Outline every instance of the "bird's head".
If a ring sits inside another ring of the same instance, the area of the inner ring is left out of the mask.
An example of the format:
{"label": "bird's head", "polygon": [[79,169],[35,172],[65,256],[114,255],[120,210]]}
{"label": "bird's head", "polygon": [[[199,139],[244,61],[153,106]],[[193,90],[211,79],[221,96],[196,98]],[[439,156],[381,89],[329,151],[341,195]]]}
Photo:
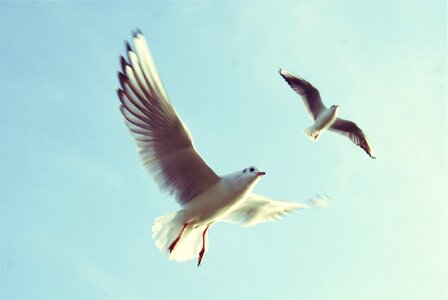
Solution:
{"label": "bird's head", "polygon": [[246,168],[241,171],[241,176],[242,178],[251,179],[256,179],[266,174],[266,173],[254,166],[251,166]]}
{"label": "bird's head", "polygon": [[262,176],[267,174],[254,166],[251,166],[236,172],[223,176],[224,179],[229,182],[229,184],[233,190],[240,192],[238,193],[244,192],[251,191],[257,183],[258,183]]}
{"label": "bird's head", "polygon": [[339,105],[333,105],[332,104],[331,109],[337,111],[339,107]]}

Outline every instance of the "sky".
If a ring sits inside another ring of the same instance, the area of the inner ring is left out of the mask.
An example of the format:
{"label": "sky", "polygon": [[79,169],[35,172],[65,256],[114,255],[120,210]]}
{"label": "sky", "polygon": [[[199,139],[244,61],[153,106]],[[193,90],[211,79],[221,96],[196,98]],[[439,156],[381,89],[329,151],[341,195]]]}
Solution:
{"label": "sky", "polygon": [[[0,2],[0,300],[55,299],[305,299],[309,300],[394,299],[447,299],[448,264],[447,199],[447,3],[426,1],[332,2]],[[219,223],[209,230],[209,248],[199,269],[194,261],[179,263],[167,260],[156,248],[150,234],[154,218],[181,209],[170,196],[163,194],[141,165],[132,140],[120,115],[116,93],[119,56],[124,54],[124,42],[138,26],[150,44],[161,77],[174,107],[190,130],[197,148],[216,173],[223,175],[254,165],[267,172],[253,191],[277,200],[305,201],[319,193],[332,197],[327,209],[315,208],[290,215],[279,221],[245,228],[232,224]],[[326,105],[340,104],[339,116],[355,121],[368,136],[378,158],[374,161],[346,138],[326,131],[316,144],[304,136],[303,129],[311,125],[302,102],[277,73],[280,67],[304,77],[317,87]]]}

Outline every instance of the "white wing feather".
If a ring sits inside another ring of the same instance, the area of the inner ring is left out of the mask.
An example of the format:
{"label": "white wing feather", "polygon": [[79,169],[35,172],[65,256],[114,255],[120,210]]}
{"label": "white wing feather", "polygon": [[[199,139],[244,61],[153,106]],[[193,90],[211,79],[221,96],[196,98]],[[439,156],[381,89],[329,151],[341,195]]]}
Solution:
{"label": "white wing feather", "polygon": [[168,98],[159,76],[145,39],[140,31],[134,34],[134,49],[127,43],[127,54],[128,60],[121,58],[122,71],[118,73],[121,87],[117,92],[121,102],[120,110],[125,118],[125,122],[135,141],[143,164],[159,185],[161,189],[175,195],[178,202],[183,205],[187,204],[193,198],[217,182],[219,178],[203,159],[194,147],[191,135],[186,125],[182,122]]}
{"label": "white wing feather", "polygon": [[309,208],[309,206],[305,204],[293,202],[287,202],[274,200],[257,194],[251,193],[247,200],[242,203],[241,206],[230,212],[221,221],[233,223],[240,223],[242,226],[247,227],[253,226],[260,223],[277,220],[288,214],[302,209]]}

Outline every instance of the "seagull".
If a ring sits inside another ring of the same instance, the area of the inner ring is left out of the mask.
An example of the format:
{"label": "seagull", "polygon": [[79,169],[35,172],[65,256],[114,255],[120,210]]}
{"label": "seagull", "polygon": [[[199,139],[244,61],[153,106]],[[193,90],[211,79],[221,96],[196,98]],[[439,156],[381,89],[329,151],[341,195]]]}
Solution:
{"label": "seagull", "polygon": [[152,230],[155,245],[173,261],[186,261],[198,258],[197,265],[201,265],[204,254],[208,249],[208,237],[207,233],[211,226],[217,222],[237,223],[243,226],[251,226],[264,222],[276,220],[289,213],[310,207],[304,203],[278,201],[251,192],[255,186],[266,173],[253,165],[225,176],[218,176],[210,167],[195,148],[190,131],[180,118],[169,99],[160,78],[145,38],[141,31],[137,30],[133,35],[133,48],[127,41],[126,46],[127,59],[121,56],[121,69],[118,73],[120,85],[117,91],[121,103],[120,108],[126,124],[135,142],[144,168],[150,173],[161,190],[173,195],[182,208],[178,211],[156,218]]}
{"label": "seagull", "polygon": [[280,69],[279,73],[297,94],[301,96],[304,102],[307,112],[314,122],[314,124],[304,130],[306,135],[313,141],[317,141],[323,131],[328,130],[347,136],[351,141],[360,147],[371,157],[375,159],[376,157],[375,153],[363,131],[353,122],[336,117],[338,116],[339,105],[332,105],[329,109],[323,104],[318,90],[307,81],[304,79],[285,70]]}

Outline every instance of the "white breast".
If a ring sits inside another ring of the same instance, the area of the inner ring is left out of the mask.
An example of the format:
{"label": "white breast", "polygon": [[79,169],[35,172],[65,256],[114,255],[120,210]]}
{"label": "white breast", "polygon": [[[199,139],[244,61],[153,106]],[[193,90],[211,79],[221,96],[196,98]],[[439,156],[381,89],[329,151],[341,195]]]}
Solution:
{"label": "white breast", "polygon": [[190,201],[186,207],[185,205],[185,222],[192,222],[196,225],[206,224],[217,220],[224,215],[238,203],[245,200],[256,184],[259,180],[259,178],[255,178],[250,181],[244,180],[239,180],[232,175],[224,176],[214,185]]}
{"label": "white breast", "polygon": [[314,126],[316,130],[322,131],[326,129],[331,126],[336,119],[337,118],[338,108],[334,109],[333,108],[329,108],[322,112],[316,120]]}

